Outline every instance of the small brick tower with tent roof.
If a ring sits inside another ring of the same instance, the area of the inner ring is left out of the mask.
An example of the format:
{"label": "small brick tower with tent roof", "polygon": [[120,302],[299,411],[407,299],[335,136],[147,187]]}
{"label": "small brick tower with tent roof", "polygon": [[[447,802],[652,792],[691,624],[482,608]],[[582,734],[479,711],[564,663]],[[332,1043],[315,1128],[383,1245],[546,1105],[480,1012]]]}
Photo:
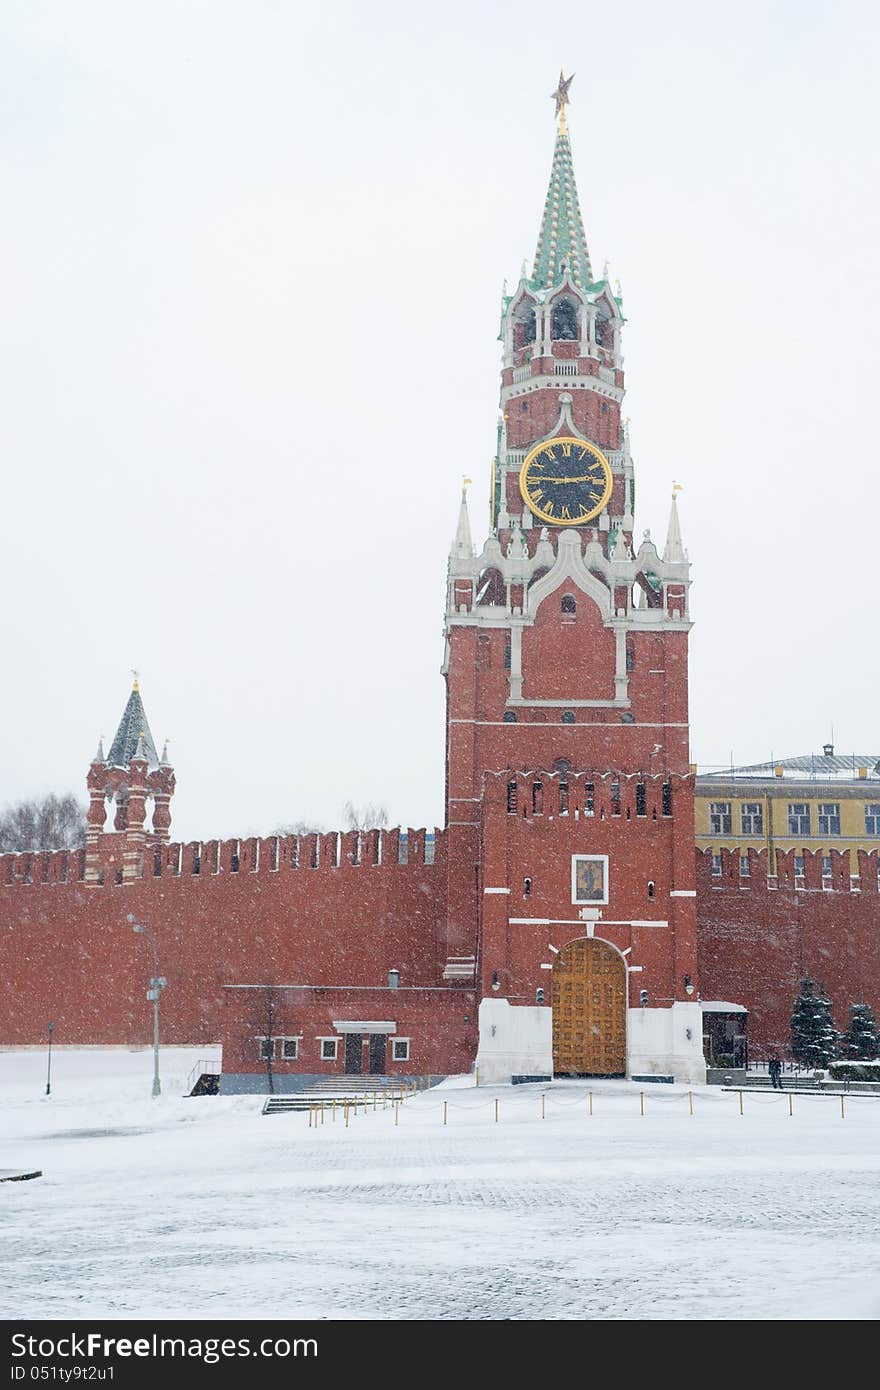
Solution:
{"label": "small brick tower with tent roof", "polygon": [[[170,803],[175,787],[175,773],[168,760],[167,742],[160,759],[154,742],[135,675],[132,690],[107,756],[101,739],[87,776],[89,799],[86,840],[85,881],[93,884],[106,881],[127,882],[143,877],[145,849],[169,841],[171,820]],[[113,830],[105,830],[108,801],[115,806]],[[148,798],[153,802],[151,826],[146,825]]]}

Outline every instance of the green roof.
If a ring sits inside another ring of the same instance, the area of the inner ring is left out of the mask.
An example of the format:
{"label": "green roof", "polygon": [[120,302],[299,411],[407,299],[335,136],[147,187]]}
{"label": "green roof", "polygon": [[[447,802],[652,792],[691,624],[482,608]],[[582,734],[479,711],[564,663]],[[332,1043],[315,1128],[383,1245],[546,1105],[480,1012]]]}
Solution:
{"label": "green roof", "polygon": [[531,282],[538,288],[548,288],[562,280],[562,262],[566,260],[573,283],[583,291],[593,285],[593,276],[576,186],[568,130],[559,130],[556,139],[550,179],[536,252]]}
{"label": "green roof", "polygon": [[108,755],[107,761],[110,766],[127,767],[135,753],[140,735],[143,734],[144,744],[148,765],[152,770],[159,765],[159,759],[146,716],[142,700],[136,685],[130,695]]}

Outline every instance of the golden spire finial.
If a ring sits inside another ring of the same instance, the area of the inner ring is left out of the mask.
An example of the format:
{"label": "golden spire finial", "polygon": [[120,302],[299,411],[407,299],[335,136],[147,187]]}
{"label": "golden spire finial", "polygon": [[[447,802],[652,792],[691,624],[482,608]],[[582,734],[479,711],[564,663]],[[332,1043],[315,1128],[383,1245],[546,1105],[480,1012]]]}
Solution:
{"label": "golden spire finial", "polygon": [[472,479],[468,477],[463,475],[462,478],[462,494],[463,498],[466,497],[467,487],[472,484]]}
{"label": "golden spire finial", "polygon": [[139,692],[139,671],[131,667],[133,678],[133,692]]}
{"label": "golden spire finial", "polygon": [[566,79],[561,68],[558,87],[551,96],[556,102],[555,113],[558,120],[558,130],[561,135],[567,133],[565,107],[570,101],[569,90],[574,77],[574,73]]}
{"label": "golden spire finial", "polygon": [[674,500],[677,494],[677,493],[683,490],[683,485],[679,484],[677,481],[673,480],[672,497]]}

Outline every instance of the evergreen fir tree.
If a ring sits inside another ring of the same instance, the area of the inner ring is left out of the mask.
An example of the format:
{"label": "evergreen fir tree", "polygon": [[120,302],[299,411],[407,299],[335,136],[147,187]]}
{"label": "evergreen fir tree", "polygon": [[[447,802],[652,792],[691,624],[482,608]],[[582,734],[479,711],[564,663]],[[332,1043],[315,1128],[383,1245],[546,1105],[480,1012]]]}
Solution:
{"label": "evergreen fir tree", "polygon": [[813,1063],[815,1067],[824,1068],[839,1054],[841,1036],[835,1028],[830,1001],[826,994],[824,986],[820,985],[816,1001],[818,1014],[814,1050],[815,1059]]}
{"label": "evergreen fir tree", "polygon": [[863,1003],[855,1003],[850,1006],[850,1019],[848,1028],[842,1038],[842,1053],[845,1059],[875,1061],[880,1053],[880,1044],[874,1012],[869,1006]]}
{"label": "evergreen fir tree", "polygon": [[838,1046],[838,1036],[834,1027],[830,1002],[821,986],[817,995],[814,983],[810,977],[802,979],[800,992],[796,999],[791,1020],[791,1048],[793,1057],[804,1065],[816,1068],[824,1068],[836,1054]]}

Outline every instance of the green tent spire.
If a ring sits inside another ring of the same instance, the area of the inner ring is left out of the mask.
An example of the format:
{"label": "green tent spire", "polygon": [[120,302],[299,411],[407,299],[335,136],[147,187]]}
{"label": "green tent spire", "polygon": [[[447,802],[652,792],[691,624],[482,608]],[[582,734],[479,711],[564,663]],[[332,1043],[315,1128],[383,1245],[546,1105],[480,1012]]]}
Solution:
{"label": "green tent spire", "polygon": [[584,290],[594,282],[575,180],[570,143],[563,105],[556,138],[551,174],[535,257],[532,282],[538,289],[551,287],[562,279],[561,263],[566,260],[573,283]]}
{"label": "green tent spire", "polygon": [[111,766],[126,767],[138,751],[139,740],[143,740],[143,754],[147,759],[149,768],[153,769],[159,765],[159,759],[147,720],[139,689],[139,682],[136,675],[132,690],[108,754],[107,761]]}

